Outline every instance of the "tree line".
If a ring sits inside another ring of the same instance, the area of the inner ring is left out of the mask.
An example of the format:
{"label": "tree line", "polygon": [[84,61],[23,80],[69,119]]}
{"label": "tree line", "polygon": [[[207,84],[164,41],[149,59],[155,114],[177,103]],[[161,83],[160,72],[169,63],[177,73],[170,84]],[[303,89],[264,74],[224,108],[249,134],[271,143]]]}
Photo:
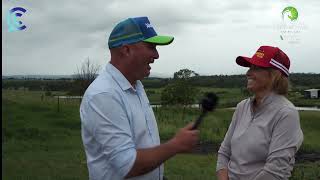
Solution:
{"label": "tree line", "polygon": [[[30,90],[55,91],[65,91],[71,94],[79,95],[79,88],[84,84],[79,83],[78,79],[67,79],[56,79],[52,80],[48,79],[2,79],[2,89],[13,89],[26,88]],[[232,88],[241,88],[245,87],[246,79],[245,75],[223,75],[201,76],[198,75],[188,78],[188,83],[193,86],[202,87]],[[313,88],[320,89],[320,74],[304,73],[292,73],[289,78],[292,88]],[[145,88],[163,88],[175,80],[175,78],[146,78],[142,81]],[[85,85],[88,86],[88,83]],[[83,90],[80,92],[83,93]]]}

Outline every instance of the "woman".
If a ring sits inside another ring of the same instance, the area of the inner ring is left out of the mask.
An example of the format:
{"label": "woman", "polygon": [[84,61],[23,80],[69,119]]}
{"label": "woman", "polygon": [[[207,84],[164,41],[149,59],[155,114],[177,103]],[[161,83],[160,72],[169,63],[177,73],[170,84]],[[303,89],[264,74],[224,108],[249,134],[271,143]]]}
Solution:
{"label": "woman", "polygon": [[264,180],[287,179],[291,176],[291,172],[295,161],[295,155],[302,143],[303,139],[303,134],[300,125],[299,115],[293,104],[286,98],[288,91],[288,81],[290,62],[288,57],[283,51],[276,47],[266,46],[261,46],[252,58],[239,56],[236,60],[237,64],[249,68],[246,74],[247,80],[247,89],[255,95],[253,97],[243,100],[238,104],[233,116],[232,121],[218,152],[217,169],[218,180]]}

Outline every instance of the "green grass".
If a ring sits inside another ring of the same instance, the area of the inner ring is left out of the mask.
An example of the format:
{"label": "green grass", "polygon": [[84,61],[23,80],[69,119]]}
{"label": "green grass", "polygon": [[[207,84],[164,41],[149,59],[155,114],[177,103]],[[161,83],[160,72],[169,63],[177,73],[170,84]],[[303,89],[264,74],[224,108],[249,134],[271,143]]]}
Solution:
{"label": "green grass", "polygon": [[161,93],[163,89],[164,88],[150,88],[145,90],[148,97],[149,97],[149,101],[153,104],[160,104],[161,100]]}
{"label": "green grass", "polygon": [[[196,155],[184,154],[182,155],[178,155],[169,160],[165,164],[165,176],[169,179],[180,180],[194,180],[198,179],[209,180],[213,180],[217,179],[215,171],[216,165],[216,154],[202,155]],[[294,165],[294,169],[291,176],[290,180],[301,180],[310,179],[312,180],[320,178],[320,162],[305,162],[303,163],[297,163]]]}
{"label": "green grass", "polygon": [[78,109],[78,105],[72,104],[61,104],[61,111],[57,114],[56,99],[49,97],[44,101],[40,101],[40,92],[3,91],[2,106],[2,119],[3,135],[2,142],[3,152],[2,160],[3,164],[2,171],[3,169],[2,179],[50,179],[54,180],[59,179],[63,180],[80,179],[87,179],[88,176],[80,133],[80,122]]}
{"label": "green grass", "polygon": [[320,107],[320,99],[308,99],[304,98],[304,95],[299,92],[295,91],[297,92],[289,92],[289,97],[290,101],[296,105],[297,106],[315,106]]}
{"label": "green grass", "polygon": [[[3,164],[2,169],[2,179],[19,180],[36,179],[60,180],[65,180],[88,179],[88,173],[86,165],[86,160],[81,139],[80,129],[79,106],[79,100],[60,101],[60,111],[58,112],[57,103],[57,99],[47,96],[41,102],[41,94],[44,92],[24,91],[11,91],[3,90],[2,93],[2,160]],[[215,175],[216,153],[208,155],[184,154],[178,155],[171,159],[165,163],[165,176],[169,179],[215,179]],[[161,139],[164,141],[172,137],[178,129],[195,120],[199,113],[199,109],[187,109],[184,114],[182,109],[170,107],[154,109],[157,118]],[[221,142],[228,127],[232,116],[233,110],[229,109],[217,109],[214,113],[210,113],[205,119],[200,128],[201,141],[209,141],[217,144]],[[310,112],[304,111],[300,112],[301,120],[301,124],[305,137],[302,149],[306,151],[315,151],[320,152],[320,146],[317,139],[320,135],[320,112]],[[317,179],[314,177],[319,177],[319,162],[313,163],[307,162],[302,164],[297,164],[294,173],[293,179]],[[54,94],[63,94],[63,92],[54,92]]]}
{"label": "green grass", "polygon": [[199,179],[203,180],[207,180],[211,179],[212,180],[216,179],[215,175],[216,161],[216,155],[214,154],[204,155],[200,155],[180,154],[182,155],[178,155],[173,158],[169,160],[164,164],[165,170],[165,175],[169,180],[173,179],[174,180],[195,180]]}
{"label": "green grass", "polygon": [[[176,133],[179,128],[183,127],[190,122],[194,122],[199,115],[200,114],[199,109],[187,109],[184,114],[182,108],[175,107],[168,107],[166,108],[162,108],[154,109],[155,114],[157,118],[158,125],[161,139],[164,140],[170,139]],[[228,109],[218,109],[213,113],[209,113],[205,118],[199,129],[200,129],[200,140],[204,142],[221,142],[226,132],[232,118],[232,114],[234,110]]]}
{"label": "green grass", "polygon": [[309,162],[304,162],[306,163],[295,164],[295,167],[292,173],[292,177],[289,179],[294,180],[302,180],[313,179],[311,180],[319,179],[320,177],[320,162],[311,163]]}
{"label": "green grass", "polygon": [[320,112],[312,111],[301,111],[299,112],[300,116],[301,125],[304,135],[304,141],[302,146],[302,150],[307,151],[313,151],[320,152],[320,146],[319,139],[318,139],[320,136]]}
{"label": "green grass", "polygon": [[[160,135],[162,140],[166,140],[170,138],[175,134],[177,130],[185,125],[190,122],[194,121],[198,117],[199,113],[199,109],[194,109],[188,110],[183,114],[183,110],[180,108],[160,108],[158,109],[154,109],[155,114],[157,118]],[[203,121],[200,127],[200,140],[204,142],[208,142],[219,143],[222,141],[231,121],[234,110],[230,109],[218,109],[213,113],[209,113],[207,117]],[[301,148],[305,151],[310,152],[317,151],[315,152],[320,152],[320,144],[318,138],[320,135],[320,111],[300,111],[300,115],[301,127],[303,131],[304,135],[304,141]]]}

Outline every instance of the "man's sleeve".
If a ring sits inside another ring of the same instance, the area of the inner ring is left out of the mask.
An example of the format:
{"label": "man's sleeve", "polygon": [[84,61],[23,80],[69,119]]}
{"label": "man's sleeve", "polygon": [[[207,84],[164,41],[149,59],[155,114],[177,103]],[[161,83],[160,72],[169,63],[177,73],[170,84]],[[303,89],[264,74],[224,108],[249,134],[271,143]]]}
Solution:
{"label": "man's sleeve", "polygon": [[93,131],[93,135],[96,140],[101,146],[104,156],[106,156],[106,161],[110,163],[112,167],[121,177],[125,177],[132,167],[135,161],[136,157],[136,151],[135,146],[132,135],[129,121],[127,113],[124,108],[124,103],[118,98],[111,94],[107,93],[96,94],[89,102],[88,105],[89,106],[88,117],[95,123]]}
{"label": "man's sleeve", "polygon": [[269,148],[269,153],[267,158],[266,163],[263,169],[257,176],[254,180],[258,180],[271,179],[269,180],[278,179],[287,179],[291,176],[291,172],[293,168],[295,161],[295,154],[298,150],[302,143],[303,139],[303,135],[300,126],[299,114],[298,114],[297,110],[293,109],[289,109],[281,113],[279,120],[273,129],[272,136]]}

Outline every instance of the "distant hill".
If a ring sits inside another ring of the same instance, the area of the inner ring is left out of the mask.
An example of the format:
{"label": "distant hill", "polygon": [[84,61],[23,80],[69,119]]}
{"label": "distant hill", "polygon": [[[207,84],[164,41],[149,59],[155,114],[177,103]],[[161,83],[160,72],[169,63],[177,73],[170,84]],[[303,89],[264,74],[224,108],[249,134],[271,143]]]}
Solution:
{"label": "distant hill", "polygon": [[2,79],[70,79],[74,76],[72,75],[6,75],[8,76],[4,75],[3,74]]}
{"label": "distant hill", "polygon": [[[51,90],[60,90],[62,91],[74,86],[70,80],[72,80],[73,75],[15,75],[11,76],[2,76],[2,89],[11,88],[16,88],[25,87],[31,90],[40,90],[44,87]],[[245,87],[246,82],[246,78],[244,74],[240,75],[220,75],[202,76],[198,76],[192,77],[188,82],[194,86],[203,87],[230,88],[241,88]],[[320,89],[320,74],[310,73],[291,73],[290,76],[290,83],[292,88],[299,89],[308,89],[313,88]],[[154,76],[154,74],[147,78],[142,80],[144,87],[149,88],[159,88],[164,87],[174,79],[171,78],[163,78],[158,74],[159,77]]]}
{"label": "distant hill", "polygon": [[[74,75],[4,75],[3,74],[2,79],[72,79]],[[153,78],[169,78],[174,76],[172,75],[168,75],[161,73],[152,73],[152,71],[150,77]]]}

